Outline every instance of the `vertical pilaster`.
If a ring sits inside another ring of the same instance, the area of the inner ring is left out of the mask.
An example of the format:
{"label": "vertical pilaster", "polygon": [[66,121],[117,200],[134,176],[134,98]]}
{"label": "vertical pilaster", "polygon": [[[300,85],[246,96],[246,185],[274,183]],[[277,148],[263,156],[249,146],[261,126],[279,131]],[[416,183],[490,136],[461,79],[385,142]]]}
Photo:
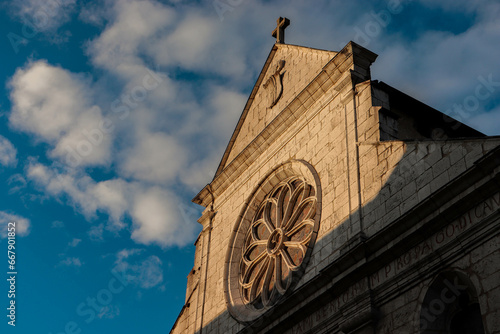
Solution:
{"label": "vertical pilaster", "polygon": [[194,333],[203,334],[205,309],[207,290],[207,284],[210,255],[210,250],[212,226],[212,220],[215,215],[211,206],[204,210],[203,214],[197,221],[204,227],[200,235],[201,248],[200,271],[201,273],[199,285],[197,302],[196,308],[195,329]]}

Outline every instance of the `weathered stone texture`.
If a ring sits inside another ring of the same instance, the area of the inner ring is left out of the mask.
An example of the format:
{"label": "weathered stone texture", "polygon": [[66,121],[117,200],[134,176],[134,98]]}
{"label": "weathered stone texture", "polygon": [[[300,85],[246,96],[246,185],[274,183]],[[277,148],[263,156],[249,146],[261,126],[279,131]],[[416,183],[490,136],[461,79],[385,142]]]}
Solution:
{"label": "weathered stone texture", "polygon": [[[383,85],[370,81],[369,66],[375,56],[352,43],[338,54],[280,44],[270,60],[269,71],[273,70],[277,60],[286,60],[282,97],[273,109],[267,109],[263,90],[258,89],[243,121],[223,167],[210,186],[201,192],[194,201],[207,207],[199,222],[205,227],[196,244],[197,249],[193,271],[188,278],[186,305],[171,333],[196,333],[203,327],[203,333],[263,333],[268,331],[292,333],[339,333],[359,325],[374,329],[374,333],[419,333],[420,310],[426,291],[441,270],[458,270],[469,274],[476,290],[487,333],[500,333],[500,272],[499,229],[494,226],[499,224],[498,210],[466,221],[465,214],[477,213],[483,200],[493,207],[497,197],[489,198],[492,182],[498,182],[498,168],[492,169],[484,157],[499,150],[500,138],[432,139],[424,135],[443,124],[430,124],[428,129],[411,129],[411,122],[417,122],[419,116],[405,114],[401,108],[391,111],[391,91],[384,92]],[[305,271],[295,288],[296,294],[267,314],[253,328],[239,323],[227,313],[224,290],[228,248],[235,226],[247,202],[260,183],[273,169],[291,160],[305,161],[316,170],[321,186],[322,208],[317,240]],[[314,313],[302,315],[310,307],[316,307]],[[476,134],[471,130],[465,129],[463,133]],[[413,140],[401,137],[413,135]]]}
{"label": "weathered stone texture", "polygon": [[[228,162],[230,162],[274,119],[278,113],[286,107],[319,73],[327,62],[336,54],[335,52],[311,49],[302,47],[283,44],[276,44],[277,50],[270,62],[267,73],[263,73],[263,80],[259,87],[255,97],[246,115],[246,120],[243,124],[229,156]],[[285,71],[283,74],[283,95],[276,105],[269,109],[266,89],[262,87],[274,72],[277,64],[280,60],[285,60]]]}

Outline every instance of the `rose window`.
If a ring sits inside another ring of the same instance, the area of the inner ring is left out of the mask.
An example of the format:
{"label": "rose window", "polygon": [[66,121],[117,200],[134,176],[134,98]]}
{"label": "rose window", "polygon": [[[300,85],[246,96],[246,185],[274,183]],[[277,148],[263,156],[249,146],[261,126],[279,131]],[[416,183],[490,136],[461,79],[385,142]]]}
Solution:
{"label": "rose window", "polygon": [[245,302],[256,308],[271,306],[279,296],[283,295],[290,285],[293,273],[299,269],[306,254],[308,244],[311,239],[315,224],[314,220],[316,201],[314,191],[304,180],[297,178],[291,178],[277,185],[261,204],[247,233],[240,264],[240,277],[241,293]]}
{"label": "rose window", "polygon": [[[246,321],[252,320],[270,308],[296,284],[304,271],[309,256],[314,244],[319,222],[320,202],[318,197],[319,185],[305,177],[299,176],[292,176],[280,181],[269,177],[251,199],[249,203],[229,251],[229,295],[229,309],[236,318]],[[264,193],[263,188],[271,190]]]}

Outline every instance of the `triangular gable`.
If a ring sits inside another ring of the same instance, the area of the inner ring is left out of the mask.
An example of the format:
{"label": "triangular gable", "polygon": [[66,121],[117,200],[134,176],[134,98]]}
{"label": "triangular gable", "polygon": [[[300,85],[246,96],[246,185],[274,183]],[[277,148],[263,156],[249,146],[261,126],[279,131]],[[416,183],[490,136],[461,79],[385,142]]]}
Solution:
{"label": "triangular gable", "polygon": [[328,51],[286,44],[275,44],[272,49],[258,78],[221,160],[214,178],[218,176],[224,169],[288,104],[320,73],[323,68],[338,52]]}

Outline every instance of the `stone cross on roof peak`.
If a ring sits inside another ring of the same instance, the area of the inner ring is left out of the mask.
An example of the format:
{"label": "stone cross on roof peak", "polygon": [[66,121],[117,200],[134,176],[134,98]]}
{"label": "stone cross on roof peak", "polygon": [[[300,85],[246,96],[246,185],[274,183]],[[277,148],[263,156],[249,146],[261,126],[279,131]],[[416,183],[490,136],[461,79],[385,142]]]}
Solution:
{"label": "stone cross on roof peak", "polygon": [[277,39],[276,43],[283,44],[285,43],[285,30],[290,24],[290,20],[287,18],[280,17],[277,21],[277,28],[272,32],[272,36],[276,38]]}

